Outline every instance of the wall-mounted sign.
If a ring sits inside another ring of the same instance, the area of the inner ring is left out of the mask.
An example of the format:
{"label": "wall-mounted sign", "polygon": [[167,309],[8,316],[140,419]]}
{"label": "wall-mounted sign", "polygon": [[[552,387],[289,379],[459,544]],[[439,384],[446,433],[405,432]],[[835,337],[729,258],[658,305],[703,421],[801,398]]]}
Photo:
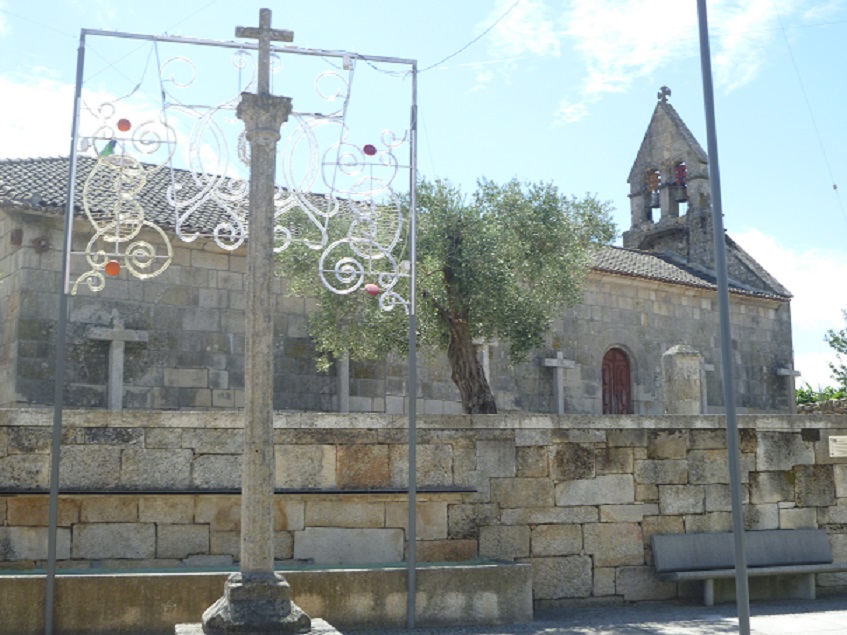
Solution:
{"label": "wall-mounted sign", "polygon": [[830,458],[847,458],[847,436],[829,436],[829,454]]}

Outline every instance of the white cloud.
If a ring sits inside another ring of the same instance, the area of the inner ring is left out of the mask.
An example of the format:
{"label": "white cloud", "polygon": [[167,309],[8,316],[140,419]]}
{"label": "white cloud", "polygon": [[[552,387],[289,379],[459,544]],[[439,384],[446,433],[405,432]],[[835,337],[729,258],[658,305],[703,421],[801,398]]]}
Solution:
{"label": "white cloud", "polygon": [[588,104],[585,102],[572,103],[563,99],[560,103],[554,114],[554,125],[559,126],[565,125],[577,122],[584,118],[588,113]]}
{"label": "white cloud", "polygon": [[847,279],[847,252],[834,250],[814,249],[798,249],[784,245],[772,237],[757,229],[746,228],[739,232],[732,232],[732,237],[757,261],[792,293],[791,311],[794,336],[795,366],[802,374],[797,385],[807,382],[814,386],[832,384],[828,362],[835,362],[835,352],[824,342],[824,335],[829,328],[837,330],[845,327],[841,310],[847,308],[847,299],[838,290],[837,281]]}
{"label": "white cloud", "polygon": [[0,76],[0,95],[15,95],[15,99],[1,99],[0,105],[0,158],[51,156],[67,155],[69,148],[73,95],[73,86],[45,78],[34,78],[29,81],[18,82]]}
{"label": "white cloud", "polygon": [[9,25],[8,20],[3,13],[3,11],[6,7],[6,2],[0,0],[0,36],[1,36],[9,32]]}
{"label": "white cloud", "polygon": [[[494,27],[489,35],[489,49],[494,56],[500,58],[509,58],[527,54],[558,57],[560,53],[560,35],[554,31],[554,20],[551,11],[542,0],[524,0],[516,6]],[[477,26],[479,30],[487,27],[499,18],[514,4],[514,0],[499,0],[487,18]]]}

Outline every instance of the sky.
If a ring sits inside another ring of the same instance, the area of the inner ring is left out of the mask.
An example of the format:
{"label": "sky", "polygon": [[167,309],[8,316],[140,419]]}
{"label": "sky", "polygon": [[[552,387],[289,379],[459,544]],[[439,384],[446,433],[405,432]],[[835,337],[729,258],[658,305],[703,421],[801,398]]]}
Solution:
{"label": "sky", "polygon": [[[417,61],[418,169],[423,177],[448,179],[470,194],[478,179],[548,181],[576,197],[591,194],[614,205],[619,233],[630,227],[628,175],[663,84],[673,91],[669,100],[705,149],[707,144],[695,0],[452,0],[404,1],[183,0],[0,0],[0,158],[67,155],[80,28],[231,41],[236,26],[256,26],[260,7],[273,9],[273,27],[293,30],[295,46]],[[827,330],[845,328],[842,310],[847,308],[847,199],[847,73],[847,0],[709,0],[708,5],[724,220],[728,233],[793,293],[792,308],[795,366],[813,387],[832,385],[828,363],[837,360],[823,338]],[[200,47],[157,47],[136,40],[87,36],[84,85],[86,105],[122,97],[119,106],[135,122],[149,115],[161,93],[154,69],[176,55],[194,60],[196,85],[216,103],[239,94],[248,72],[234,69],[231,53]],[[351,134],[360,134],[362,143],[376,139],[385,127],[402,132],[408,122],[412,87],[407,64],[357,64],[350,90]],[[304,90],[314,76],[343,62],[310,57],[302,67],[285,55],[274,73],[272,90],[293,96],[295,108],[310,110],[315,93]],[[217,160],[215,134],[199,144],[204,167]],[[168,76],[174,89],[188,82],[186,66]]]}

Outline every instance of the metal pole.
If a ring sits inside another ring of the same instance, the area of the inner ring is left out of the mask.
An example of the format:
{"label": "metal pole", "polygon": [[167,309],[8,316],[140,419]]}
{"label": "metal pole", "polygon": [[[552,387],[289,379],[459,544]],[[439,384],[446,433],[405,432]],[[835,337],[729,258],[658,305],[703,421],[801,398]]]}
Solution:
{"label": "metal pole", "polygon": [[746,549],[744,531],[743,504],[741,486],[739,435],[736,417],[736,401],[729,307],[728,280],[725,237],[724,233],[712,77],[708,31],[706,0],[698,0],[698,12],[701,62],[707,130],[709,170],[713,217],[713,225],[721,332],[721,346],[724,400],[726,412],[727,436],[735,557],[736,595],[740,635],[750,635],[750,617]]}
{"label": "metal pole", "polygon": [[408,452],[408,507],[407,598],[407,627],[411,629],[415,628],[416,609],[416,431],[416,399],[417,389],[416,353],[416,174],[417,101],[417,62],[412,62],[412,102],[410,128],[410,196],[409,219],[410,263],[409,316],[408,348],[408,390],[409,400],[408,419],[409,423]]}
{"label": "metal pole", "polygon": [[51,449],[51,466],[48,519],[48,557],[46,581],[44,623],[46,635],[52,635],[54,620],[55,582],[57,551],[58,501],[62,418],[64,395],[66,334],[67,330],[70,263],[74,209],[74,196],[76,176],[76,149],[78,138],[78,128],[84,61],[85,33],[83,29],[80,35],[78,51],[69,162],[69,173],[67,191],[67,204],[64,221],[64,253],[62,269],[62,288],[60,294],[55,345],[56,349],[55,356],[56,361],[54,387],[54,410]]}

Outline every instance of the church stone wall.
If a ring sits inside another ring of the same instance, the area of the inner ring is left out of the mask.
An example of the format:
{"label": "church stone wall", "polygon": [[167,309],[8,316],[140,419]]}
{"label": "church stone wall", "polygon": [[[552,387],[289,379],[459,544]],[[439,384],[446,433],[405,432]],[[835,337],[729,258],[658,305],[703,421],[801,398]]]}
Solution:
{"label": "church stone wall", "polygon": [[[243,406],[244,372],[244,249],[228,252],[200,240],[190,244],[175,242],[173,263],[162,275],[139,282],[123,274],[109,280],[97,295],[83,288],[70,299],[65,402],[69,407],[98,408],[107,406],[109,342],[87,336],[92,328],[110,328],[115,310],[127,329],[147,334],[147,341],[126,342],[123,366],[123,407],[130,409],[229,409]],[[638,414],[662,414],[661,355],[680,343],[695,348],[714,369],[706,373],[708,408],[715,410],[722,407],[717,306],[714,292],[591,271],[587,279],[583,305],[559,312],[545,346],[523,363],[511,365],[506,344],[491,343],[488,348],[491,384],[501,411],[555,412],[555,370],[542,362],[559,351],[578,366],[564,371],[566,412],[590,414],[602,413],[601,362],[607,349],[618,346],[627,352],[632,367],[634,411]],[[23,228],[20,247],[5,238],[0,245],[0,271],[11,272],[0,283],[0,377],[0,405],[53,403],[55,369],[55,337],[61,270],[61,228],[57,218],[0,213],[0,230]],[[778,368],[792,366],[789,304],[733,295],[731,302],[738,371],[739,408],[748,412],[793,412],[793,394],[789,378],[775,374]],[[327,373],[317,373],[306,323],[311,300],[284,296],[284,281],[277,278],[274,326],[276,336],[274,406],[277,410],[333,411],[338,409],[338,386],[334,368]],[[395,357],[372,363],[350,364],[350,410],[402,414],[407,410],[406,361]],[[444,354],[419,355],[418,412],[425,414],[460,414],[462,405]],[[75,234],[75,250],[83,250],[91,229],[80,225]],[[32,241],[47,236],[47,248],[38,254]],[[74,278],[85,271],[80,260],[74,262]]]}
{"label": "church stone wall", "polygon": [[[614,417],[512,415],[420,417],[418,425],[418,522],[418,556],[421,561],[463,561],[481,557],[531,564],[535,603],[660,600],[678,597],[702,597],[700,584],[661,583],[654,574],[650,538],[653,534],[731,530],[731,510],[724,421],[718,416]],[[240,481],[241,421],[236,413],[68,411],[65,415],[57,555],[62,569],[95,569],[231,567],[239,557],[240,507],[236,492]],[[275,551],[280,565],[350,565],[401,560],[406,552],[407,508],[401,491],[407,484],[406,418],[382,415],[278,414],[275,419],[276,486],[289,490],[276,496]],[[847,458],[829,457],[829,436],[847,434],[847,417],[842,415],[774,416],[740,416],[744,519],[748,529],[825,528],[837,562],[847,561]],[[47,494],[49,470],[50,410],[7,410],[0,415],[0,567],[9,572],[43,566],[46,556]],[[818,575],[820,591],[847,590],[844,574]]]}

